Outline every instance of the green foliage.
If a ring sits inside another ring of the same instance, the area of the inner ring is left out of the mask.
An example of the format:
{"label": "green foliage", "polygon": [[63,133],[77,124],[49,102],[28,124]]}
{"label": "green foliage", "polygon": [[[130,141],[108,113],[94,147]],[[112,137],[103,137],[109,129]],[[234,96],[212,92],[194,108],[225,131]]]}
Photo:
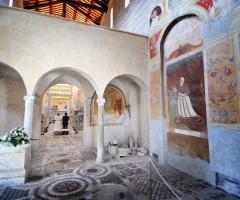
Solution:
{"label": "green foliage", "polygon": [[28,135],[24,132],[24,128],[16,127],[18,128],[15,128],[0,138],[0,143],[3,142],[8,142],[12,144],[15,148],[16,146],[30,143],[30,139]]}

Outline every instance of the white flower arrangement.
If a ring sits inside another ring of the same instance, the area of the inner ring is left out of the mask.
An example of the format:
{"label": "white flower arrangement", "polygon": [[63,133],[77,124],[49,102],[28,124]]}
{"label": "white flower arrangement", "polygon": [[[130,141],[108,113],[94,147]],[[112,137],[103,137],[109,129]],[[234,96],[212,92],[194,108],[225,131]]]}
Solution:
{"label": "white flower arrangement", "polygon": [[27,144],[30,143],[30,137],[24,132],[24,128],[20,128],[19,127],[12,129],[12,130],[1,137],[0,138],[0,142],[7,142],[13,144],[14,146],[15,147],[19,145]]}

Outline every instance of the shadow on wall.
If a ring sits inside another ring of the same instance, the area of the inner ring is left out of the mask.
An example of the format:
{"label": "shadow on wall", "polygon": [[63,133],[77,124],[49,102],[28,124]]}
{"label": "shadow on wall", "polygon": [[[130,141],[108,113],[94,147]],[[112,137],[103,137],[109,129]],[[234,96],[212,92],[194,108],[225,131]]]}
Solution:
{"label": "shadow on wall", "polygon": [[18,73],[18,72],[13,69],[12,68],[5,65],[1,65],[0,68],[0,92],[1,96],[0,101],[0,135],[4,135],[3,134],[18,126],[23,128],[24,120],[24,99],[23,99],[26,94],[26,91],[25,86],[22,79]]}

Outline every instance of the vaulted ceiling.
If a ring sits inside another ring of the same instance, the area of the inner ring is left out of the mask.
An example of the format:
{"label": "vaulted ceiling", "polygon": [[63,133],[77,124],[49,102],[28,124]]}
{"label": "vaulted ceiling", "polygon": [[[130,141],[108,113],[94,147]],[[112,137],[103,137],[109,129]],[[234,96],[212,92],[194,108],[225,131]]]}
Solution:
{"label": "vaulted ceiling", "polygon": [[90,24],[95,24],[99,25],[102,17],[106,11],[107,13],[109,0],[25,0],[23,1],[24,5],[24,9],[27,9],[44,13],[47,13],[52,15],[61,16],[65,18],[87,23]]}

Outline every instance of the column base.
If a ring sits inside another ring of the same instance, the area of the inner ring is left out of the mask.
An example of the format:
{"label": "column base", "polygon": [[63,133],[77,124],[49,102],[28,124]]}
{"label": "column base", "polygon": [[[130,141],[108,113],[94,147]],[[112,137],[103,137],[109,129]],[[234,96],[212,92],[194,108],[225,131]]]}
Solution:
{"label": "column base", "polygon": [[102,157],[97,157],[96,159],[96,163],[99,164],[104,162],[104,158]]}

